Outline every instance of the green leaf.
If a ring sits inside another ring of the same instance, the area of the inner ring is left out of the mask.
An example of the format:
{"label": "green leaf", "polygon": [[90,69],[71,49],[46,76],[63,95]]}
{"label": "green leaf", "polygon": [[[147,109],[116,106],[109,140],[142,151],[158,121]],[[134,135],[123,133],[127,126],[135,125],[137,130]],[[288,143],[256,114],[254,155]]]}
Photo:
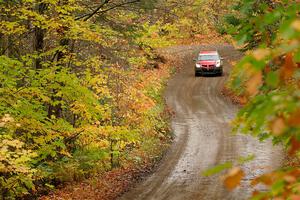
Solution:
{"label": "green leaf", "polygon": [[279,76],[277,72],[274,72],[272,71],[268,73],[266,78],[266,82],[268,86],[274,88],[278,86],[280,79],[279,81]]}
{"label": "green leaf", "polygon": [[247,163],[255,159],[255,155],[253,154],[249,155],[245,157],[242,157],[238,159],[238,163],[242,165],[243,164]]}
{"label": "green leaf", "polygon": [[203,173],[202,171],[202,175],[205,176],[209,176],[214,175],[223,171],[227,169],[232,168],[233,165],[232,162],[227,162],[216,166],[204,171]]}

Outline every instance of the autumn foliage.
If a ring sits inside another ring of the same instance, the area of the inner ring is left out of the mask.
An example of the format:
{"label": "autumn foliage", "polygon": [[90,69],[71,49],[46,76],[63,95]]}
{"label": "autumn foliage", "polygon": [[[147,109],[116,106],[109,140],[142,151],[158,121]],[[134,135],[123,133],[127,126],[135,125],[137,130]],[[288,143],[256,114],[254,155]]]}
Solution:
{"label": "autumn foliage", "polygon": [[[299,81],[300,45],[300,27],[299,14],[300,6],[299,1],[262,1],[252,0],[248,1],[236,1],[232,10],[225,18],[228,33],[232,34],[238,43],[236,43],[246,51],[245,56],[234,68],[227,85],[240,96],[244,97],[248,103],[243,108],[239,113],[234,122],[235,131],[250,134],[264,140],[269,138],[273,140],[274,144],[279,144],[285,147],[289,155],[298,160],[300,145],[299,131],[300,126]],[[264,185],[268,187],[268,191],[255,191],[252,199],[299,199],[300,195],[299,186],[299,161],[293,164],[268,174],[258,177],[252,182],[253,186],[260,184]],[[242,174],[236,172],[234,177],[228,186],[231,189]]]}
{"label": "autumn foliage", "polygon": [[[7,1],[0,1],[0,143],[0,197],[6,199],[14,199],[46,192],[61,183],[78,180],[119,167],[124,167],[133,163],[137,165],[155,158],[170,138],[168,123],[168,115],[161,97],[165,82],[171,72],[170,65],[163,65],[164,60],[152,49],[171,44],[168,40],[171,34],[166,34],[160,38],[156,37],[162,27],[167,31],[173,28],[167,24],[159,25],[155,23],[149,24],[149,11],[153,6],[150,1],[79,1],[37,0]],[[145,19],[141,20],[138,14],[145,13]]]}
{"label": "autumn foliage", "polygon": [[[164,0],[106,0],[96,1],[78,0],[0,0],[0,194],[3,199],[14,199],[34,195],[51,190],[61,183],[79,180],[120,167],[135,165],[155,159],[170,139],[168,117],[162,96],[164,85],[171,72],[170,63],[164,63],[171,58],[162,58],[156,49],[195,37],[201,38],[201,34],[210,34],[211,27],[223,34],[231,34],[236,40],[238,46],[245,50],[245,56],[234,68],[227,86],[242,98],[243,103],[248,102],[234,121],[236,131],[251,134],[262,139],[271,138],[275,143],[284,145],[289,155],[298,158],[300,146],[300,106],[299,102],[300,92],[300,38],[299,1],[287,0],[270,1],[266,0],[186,0],[182,1]],[[269,187],[268,191],[255,191],[252,199],[299,199],[299,162],[294,165],[256,178],[252,185],[263,184]],[[226,187],[231,190],[238,186],[245,174],[240,168],[228,163],[214,171],[232,168],[223,179]]]}

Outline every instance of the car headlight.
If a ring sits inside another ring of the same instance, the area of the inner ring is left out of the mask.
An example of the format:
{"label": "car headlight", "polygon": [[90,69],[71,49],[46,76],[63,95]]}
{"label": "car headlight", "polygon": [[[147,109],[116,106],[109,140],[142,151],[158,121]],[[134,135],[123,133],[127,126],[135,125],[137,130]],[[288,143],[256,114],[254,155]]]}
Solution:
{"label": "car headlight", "polygon": [[196,68],[201,68],[201,64],[196,64]]}
{"label": "car headlight", "polygon": [[219,59],[216,63],[216,67],[220,67],[221,65],[221,61]]}

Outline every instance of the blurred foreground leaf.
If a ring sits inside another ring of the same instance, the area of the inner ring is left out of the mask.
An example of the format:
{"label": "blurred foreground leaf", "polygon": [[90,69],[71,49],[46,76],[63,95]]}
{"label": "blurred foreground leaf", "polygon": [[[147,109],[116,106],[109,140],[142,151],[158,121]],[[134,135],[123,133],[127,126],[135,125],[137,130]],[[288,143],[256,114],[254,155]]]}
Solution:
{"label": "blurred foreground leaf", "polygon": [[233,164],[231,162],[228,162],[221,164],[207,170],[202,173],[203,176],[209,176],[214,175],[227,169],[228,169],[232,168]]}

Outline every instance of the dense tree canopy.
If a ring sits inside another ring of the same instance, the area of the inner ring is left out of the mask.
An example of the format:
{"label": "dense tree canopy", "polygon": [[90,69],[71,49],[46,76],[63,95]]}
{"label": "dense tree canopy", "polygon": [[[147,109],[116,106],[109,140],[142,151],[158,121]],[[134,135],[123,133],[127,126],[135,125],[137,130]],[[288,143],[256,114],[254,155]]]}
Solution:
{"label": "dense tree canopy", "polygon": [[[163,107],[159,97],[162,81],[156,83],[155,77],[146,81],[140,70],[147,66],[147,62],[156,56],[149,50],[153,48],[147,39],[159,30],[155,23],[149,24],[147,14],[155,2],[147,1],[112,1],[108,0],[95,2],[85,1],[68,1],[49,0],[41,1],[24,0],[20,1],[0,1],[0,53],[1,89],[0,106],[1,126],[0,175],[0,192],[2,197],[16,198],[46,188],[51,188],[54,182],[77,179],[98,170],[106,170],[119,165],[120,160],[146,139],[155,144],[159,142],[157,135],[168,128],[161,116]],[[157,42],[166,43],[165,38],[159,38]],[[144,19],[139,18],[144,15]],[[63,169],[68,168],[68,172]]]}

